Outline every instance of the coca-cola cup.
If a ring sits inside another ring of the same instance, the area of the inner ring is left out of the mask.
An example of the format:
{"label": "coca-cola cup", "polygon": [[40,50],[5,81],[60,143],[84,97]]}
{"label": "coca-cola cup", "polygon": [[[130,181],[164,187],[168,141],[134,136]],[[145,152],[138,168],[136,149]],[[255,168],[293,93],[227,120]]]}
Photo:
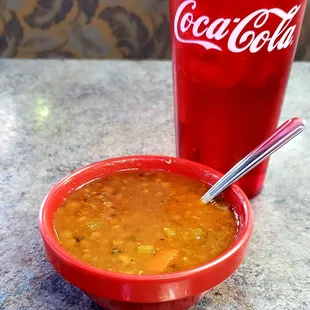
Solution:
{"label": "coca-cola cup", "polygon": [[[297,44],[307,0],[237,0],[233,1],[199,0],[170,0],[171,29],[173,48],[173,68],[177,149],[177,156],[202,163],[224,173],[266,138],[277,126],[288,80]],[[239,181],[241,187],[250,198],[255,196],[262,190],[268,163],[267,159]]]}

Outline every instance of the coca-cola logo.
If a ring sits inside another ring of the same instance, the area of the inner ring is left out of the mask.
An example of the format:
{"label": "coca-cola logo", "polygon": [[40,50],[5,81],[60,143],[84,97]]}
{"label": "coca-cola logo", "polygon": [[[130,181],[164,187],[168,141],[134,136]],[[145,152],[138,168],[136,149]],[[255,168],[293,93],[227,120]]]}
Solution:
{"label": "coca-cola logo", "polygon": [[[250,14],[244,18],[219,18],[213,21],[207,16],[200,16],[196,20],[193,13],[197,6],[196,0],[188,0],[181,3],[176,12],[174,22],[174,31],[176,39],[182,43],[197,44],[202,46],[207,50],[213,49],[221,51],[223,47],[220,42],[223,38],[227,38],[227,48],[232,52],[239,53],[248,50],[252,53],[256,53],[265,46],[269,52],[276,49],[280,50],[289,47],[293,42],[296,25],[291,23],[294,18],[301,8],[301,5],[297,5],[287,12],[278,8],[264,9],[260,9]],[[261,28],[266,29],[266,25],[271,15],[279,16],[279,23],[275,31],[263,30]],[[184,35],[191,31],[191,39]],[[236,25],[232,30],[231,25]],[[251,26],[251,30],[247,29]]]}

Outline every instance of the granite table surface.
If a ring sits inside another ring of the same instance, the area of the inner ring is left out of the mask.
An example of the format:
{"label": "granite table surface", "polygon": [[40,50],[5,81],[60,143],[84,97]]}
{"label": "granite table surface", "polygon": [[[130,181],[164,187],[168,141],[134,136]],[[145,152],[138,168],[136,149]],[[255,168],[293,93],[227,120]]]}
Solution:
{"label": "granite table surface", "polygon": [[[100,309],[78,289],[72,286],[60,277],[45,260],[37,223],[38,214],[41,202],[52,185],[73,170],[88,163],[115,156],[141,153],[175,155],[171,70],[171,62],[161,61],[138,62],[120,61],[25,60],[4,60],[0,65],[0,309],[11,310],[72,309],[77,310]],[[207,293],[203,301],[193,309],[198,310],[207,309],[310,310],[310,131],[309,129],[272,156],[264,189],[260,196],[253,200],[255,226],[247,257],[242,265],[230,278]],[[293,67],[281,118],[282,120],[295,116],[301,116],[310,121],[310,64],[296,63]]]}

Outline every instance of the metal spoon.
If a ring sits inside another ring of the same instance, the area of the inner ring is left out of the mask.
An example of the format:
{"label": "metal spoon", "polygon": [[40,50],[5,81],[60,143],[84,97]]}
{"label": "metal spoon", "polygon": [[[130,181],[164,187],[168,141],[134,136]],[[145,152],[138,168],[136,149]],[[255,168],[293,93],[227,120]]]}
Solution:
{"label": "metal spoon", "polygon": [[250,153],[239,162],[230,170],[214,185],[201,197],[201,201],[205,204],[209,202],[229,186],[238,180],[250,171],[264,160],[283,146],[292,139],[302,132],[305,128],[303,120],[299,118],[292,118],[283,123],[272,135]]}

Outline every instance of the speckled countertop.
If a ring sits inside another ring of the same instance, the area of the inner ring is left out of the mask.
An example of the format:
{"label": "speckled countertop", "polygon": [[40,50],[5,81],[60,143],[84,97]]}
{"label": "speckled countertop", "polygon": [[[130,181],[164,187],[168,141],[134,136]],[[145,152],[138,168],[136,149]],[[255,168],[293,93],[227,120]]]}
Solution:
{"label": "speckled countertop", "polygon": [[[0,65],[0,309],[11,310],[56,310],[61,309],[74,310],[100,309],[84,295],[58,276],[45,260],[37,225],[37,219],[40,203],[51,186],[58,180],[74,169],[91,162],[118,155],[145,153],[174,155],[174,127],[173,122],[171,68],[169,62],[47,61],[31,61],[5,60]],[[222,310],[230,309],[287,310],[295,309],[302,310],[310,309],[310,131],[308,130],[272,157],[264,190],[260,196],[253,201],[255,216],[255,227],[247,258],[234,275],[211,291],[195,309]],[[300,115],[310,121],[310,64],[298,63],[294,65],[281,119]]]}

